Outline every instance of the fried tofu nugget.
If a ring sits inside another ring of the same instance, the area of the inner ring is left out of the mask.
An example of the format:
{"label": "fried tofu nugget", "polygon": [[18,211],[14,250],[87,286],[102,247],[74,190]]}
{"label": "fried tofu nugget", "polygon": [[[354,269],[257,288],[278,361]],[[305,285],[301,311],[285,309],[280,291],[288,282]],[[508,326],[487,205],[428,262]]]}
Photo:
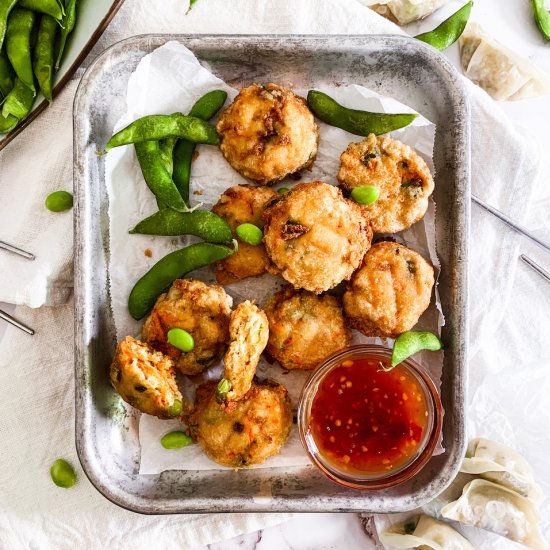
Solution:
{"label": "fried tofu nugget", "polygon": [[263,244],[256,246],[241,241],[236,235],[236,228],[243,223],[251,223],[263,229],[264,224],[262,217],[265,205],[277,195],[275,191],[267,187],[259,187],[252,185],[237,185],[226,190],[212,209],[213,212],[226,220],[238,242],[238,248],[237,252],[216,264],[216,278],[219,283],[225,285],[230,284],[247,277],[262,275],[267,272],[270,262]]}
{"label": "fried tofu nugget", "polygon": [[413,328],[422,314],[430,304],[432,290],[434,283],[434,269],[422,256],[400,244],[391,242],[381,242],[374,245],[365,256],[362,267],[354,274],[343,297],[344,310],[352,326],[367,336],[394,337]]}
{"label": "fried tofu nugget", "polygon": [[243,176],[262,184],[273,183],[311,166],[316,158],[319,136],[318,128],[305,100],[286,88],[271,83],[266,86],[255,84],[241,90],[231,105],[224,110],[217,125],[217,130],[220,136],[220,150],[231,166]]}
{"label": "fried tofu nugget", "polygon": [[188,420],[190,433],[195,442],[199,443],[210,458],[219,464],[235,468],[241,468],[264,462],[269,457],[278,453],[287,439],[292,423],[292,410],[287,391],[283,386],[272,382],[254,382],[245,397],[228,405],[216,403],[216,381],[210,381],[200,386],[197,390],[194,410]]}
{"label": "fried tofu nugget", "polygon": [[113,387],[126,402],[142,412],[164,419],[176,417],[182,413],[183,399],[176,382],[173,360],[161,353],[153,350],[146,344],[128,335],[117,347],[110,369],[110,377]]}
{"label": "fried tofu nugget", "polygon": [[[155,349],[160,351],[172,358],[176,366],[182,373],[191,375],[200,373],[222,357],[229,337],[229,321],[232,303],[232,298],[226,294],[221,286],[206,284],[198,280],[186,279],[178,279],[173,283],[168,292],[160,296],[145,323],[142,332],[142,339]],[[167,342],[167,332],[174,328],[184,329],[192,335],[195,343],[192,352],[184,353]]]}
{"label": "fried tofu nugget", "polygon": [[235,401],[241,399],[250,389],[261,355],[267,344],[269,333],[269,326],[266,314],[253,303],[249,301],[245,301],[237,306],[231,315],[229,327],[230,343],[224,358],[224,379],[230,381],[231,387],[225,398],[228,401]]}
{"label": "fried tofu nugget", "polygon": [[350,200],[344,198],[340,190],[332,185],[317,181],[306,183],[301,183],[269,204],[264,211],[264,242],[268,256],[282,276],[296,288],[301,288],[319,294],[350,278],[354,270],[358,268],[364,255],[370,246],[372,235],[369,223],[358,204]]}
{"label": "fried tofu nugget", "polygon": [[269,337],[267,352],[286,369],[315,369],[329,356],[350,345],[352,336],[351,331],[345,320],[339,299],[330,295],[319,296],[312,293],[287,286],[270,298],[265,308],[269,324]]}
{"label": "fried tofu nugget", "polygon": [[394,233],[406,229],[423,217],[428,207],[428,200],[434,189],[434,180],[424,160],[408,146],[389,137],[371,134],[360,143],[351,143],[340,158],[341,162],[338,178],[342,188],[350,192],[357,187],[368,185],[378,187],[380,194],[378,200],[371,205],[361,206],[369,216],[375,233]]}

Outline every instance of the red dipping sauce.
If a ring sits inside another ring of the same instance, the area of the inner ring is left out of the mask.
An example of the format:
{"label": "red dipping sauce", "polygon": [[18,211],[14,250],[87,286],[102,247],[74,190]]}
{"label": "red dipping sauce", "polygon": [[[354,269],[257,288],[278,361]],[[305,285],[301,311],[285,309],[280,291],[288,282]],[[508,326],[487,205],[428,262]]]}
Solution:
{"label": "red dipping sauce", "polygon": [[[314,373],[306,385],[300,406],[299,416],[303,441],[314,462],[330,477],[349,486],[363,487],[363,482],[373,480],[385,487],[392,485],[382,481],[394,477],[400,482],[417,472],[431,456],[441,428],[439,399],[431,381],[417,366],[407,361],[390,370],[391,364],[391,351],[377,346],[357,346],[332,358]],[[356,353],[351,351],[364,348],[373,349],[378,353]],[[378,352],[378,348],[386,353]]]}

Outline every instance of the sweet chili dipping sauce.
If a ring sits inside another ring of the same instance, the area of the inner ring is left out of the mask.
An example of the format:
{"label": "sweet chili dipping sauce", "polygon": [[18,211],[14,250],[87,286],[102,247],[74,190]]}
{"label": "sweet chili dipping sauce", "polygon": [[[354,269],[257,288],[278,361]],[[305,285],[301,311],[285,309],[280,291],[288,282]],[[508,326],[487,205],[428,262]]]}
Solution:
{"label": "sweet chili dipping sauce", "polygon": [[312,401],[307,430],[321,455],[340,471],[367,474],[374,476],[389,475],[399,470],[418,454],[421,442],[426,439],[426,431],[432,429],[429,425],[427,396],[416,377],[404,364],[386,371],[391,366],[389,358],[371,355],[354,359],[346,359],[327,373],[319,383]]}

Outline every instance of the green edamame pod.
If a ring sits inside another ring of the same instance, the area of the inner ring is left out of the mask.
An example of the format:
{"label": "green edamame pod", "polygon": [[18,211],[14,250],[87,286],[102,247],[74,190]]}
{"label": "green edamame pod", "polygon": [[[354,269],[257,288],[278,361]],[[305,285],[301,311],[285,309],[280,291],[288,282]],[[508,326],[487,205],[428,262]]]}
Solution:
{"label": "green edamame pod", "polygon": [[[173,179],[182,197],[189,204],[189,190],[191,166],[196,145],[190,141],[184,140],[178,140],[174,149],[173,156]],[[214,90],[204,95],[194,104],[189,113],[189,116],[196,117],[206,121],[213,117],[224,104],[227,98],[227,93],[222,90]]]}
{"label": "green edamame pod", "polygon": [[30,89],[18,78],[16,78],[14,85],[4,101],[2,108],[2,115],[5,117],[13,116],[20,120],[24,119],[28,115],[31,110],[35,100],[35,93]]}
{"label": "green edamame pod", "polygon": [[18,6],[49,15],[59,21],[61,20],[65,12],[62,2],[59,0],[19,0]]}
{"label": "green edamame pod", "polygon": [[169,208],[165,208],[138,223],[130,232],[132,234],[140,234],[170,236],[191,235],[196,236],[207,242],[216,243],[231,243],[232,239],[232,232],[226,220],[209,211],[200,210],[184,213],[178,212]]}
{"label": "green edamame pod", "polygon": [[534,14],[535,20],[542,34],[550,41],[550,12],[546,9],[544,0],[532,0]]}
{"label": "green edamame pod", "polygon": [[396,114],[376,113],[346,108],[324,93],[313,90],[309,90],[307,98],[307,102],[311,110],[319,119],[328,124],[342,129],[356,135],[365,136],[372,134],[378,135],[387,133],[409,125],[417,116],[416,114]]}
{"label": "green edamame pod", "polygon": [[405,360],[409,357],[423,350],[436,351],[440,350],[443,346],[441,340],[434,334],[430,332],[409,331],[399,335],[395,341],[392,353],[392,358],[391,363],[393,368],[394,367]]}
{"label": "green edamame pod", "polygon": [[182,212],[185,212],[189,210],[186,204],[181,197],[164,163],[160,150],[159,141],[147,141],[135,144],[136,155],[142,171],[146,183],[157,199],[158,203]]}
{"label": "green edamame pod", "polygon": [[0,48],[1,50],[6,32],[9,15],[14,6],[16,5],[18,0],[0,0]]}
{"label": "green edamame pod", "polygon": [[13,87],[14,81],[14,72],[8,59],[6,55],[2,52],[0,52],[0,95],[6,97]]}
{"label": "green edamame pod", "polygon": [[145,316],[153,306],[158,296],[170,286],[174,280],[184,277],[187,273],[226,258],[233,253],[232,249],[226,246],[207,243],[197,243],[169,254],[157,262],[136,284],[131,291],[128,301],[128,308],[131,315],[134,319],[138,320]]}
{"label": "green edamame pod", "polygon": [[56,20],[49,15],[43,15],[40,21],[37,38],[37,41],[34,52],[34,72],[39,86],[46,99],[51,103],[52,99],[53,75],[54,61],[55,41],[58,24]]}
{"label": "green edamame pod", "polygon": [[418,35],[415,38],[431,45],[438,50],[443,51],[457,41],[462,34],[470,17],[473,1],[470,1],[452,15],[431,31]]}
{"label": "green edamame pod", "polygon": [[0,114],[0,134],[8,133],[18,125],[19,119],[13,115],[9,115],[5,117]]}
{"label": "green edamame pod", "polygon": [[69,34],[73,31],[75,26],[77,17],[76,8],[76,0],[68,0],[66,7],[66,11],[61,22],[61,32],[56,61],[55,66],[55,70],[59,69]]}
{"label": "green edamame pod", "polygon": [[149,141],[158,141],[170,137],[176,137],[199,143],[218,144],[219,140],[215,128],[206,122],[195,117],[184,116],[180,113],[175,113],[171,115],[150,115],[138,119],[111,137],[106,146],[104,153],[115,147]]}
{"label": "green edamame pod", "polygon": [[31,37],[34,25],[36,19],[36,15],[33,11],[17,7],[11,12],[6,33],[6,52],[13,68],[19,79],[35,93],[34,77],[32,64],[31,45]]}
{"label": "green edamame pod", "polygon": [[[173,151],[177,138],[171,137],[159,141],[159,154],[162,162],[166,170],[172,178],[173,168]],[[162,201],[157,198],[156,200],[159,210],[168,207]]]}

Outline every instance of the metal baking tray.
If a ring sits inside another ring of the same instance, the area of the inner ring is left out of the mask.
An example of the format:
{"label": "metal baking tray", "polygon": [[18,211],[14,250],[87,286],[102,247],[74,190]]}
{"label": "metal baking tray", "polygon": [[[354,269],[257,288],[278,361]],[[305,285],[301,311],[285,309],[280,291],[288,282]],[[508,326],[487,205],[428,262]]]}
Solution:
{"label": "metal baking tray", "polygon": [[[465,390],[467,381],[468,303],[467,267],[470,208],[470,164],[469,107],[459,76],[442,55],[421,42],[398,36],[216,36],[146,35],[127,39],[106,50],[90,67],[80,83],[74,106],[75,274],[76,447],[83,468],[92,483],[105,497],[124,508],[147,514],[274,511],[311,512],[393,512],[410,510],[429,501],[443,490],[456,475],[465,447]],[[238,88],[253,82],[275,82],[304,90],[322,84],[360,84],[393,97],[418,110],[437,125],[434,158],[436,170],[437,250],[442,266],[438,287],[447,323],[442,331],[446,347],[441,396],[445,411],[443,431],[444,454],[433,458],[414,479],[393,489],[365,492],[343,488],[326,478],[312,466],[305,467],[207,471],[166,471],[158,475],[139,475],[138,413],[120,400],[108,383],[108,368],[116,345],[109,293],[108,199],[104,181],[104,160],[95,154],[111,135],[114,124],[124,111],[127,81],[142,57],[171,39],[183,43],[220,78]]]}

